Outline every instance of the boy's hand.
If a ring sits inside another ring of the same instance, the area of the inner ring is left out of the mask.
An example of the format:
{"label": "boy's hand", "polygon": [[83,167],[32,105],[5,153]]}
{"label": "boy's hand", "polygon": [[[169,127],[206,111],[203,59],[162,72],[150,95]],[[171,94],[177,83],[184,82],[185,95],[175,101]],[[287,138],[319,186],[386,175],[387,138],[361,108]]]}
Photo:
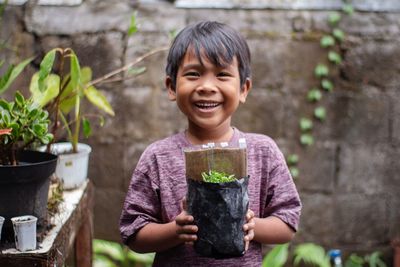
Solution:
{"label": "boy's hand", "polygon": [[196,234],[198,230],[197,226],[193,224],[194,218],[186,212],[186,199],[184,198],[181,203],[181,207],[182,211],[175,219],[176,227],[176,233],[178,237],[178,239],[186,243],[193,244],[193,242],[197,240],[197,236]]}
{"label": "boy's hand", "polygon": [[246,233],[245,237],[244,238],[245,244],[245,248],[246,252],[248,250],[250,241],[254,238],[254,228],[255,226],[254,213],[253,211],[249,209],[246,214],[246,218],[247,222],[248,223],[244,224],[243,229]]}

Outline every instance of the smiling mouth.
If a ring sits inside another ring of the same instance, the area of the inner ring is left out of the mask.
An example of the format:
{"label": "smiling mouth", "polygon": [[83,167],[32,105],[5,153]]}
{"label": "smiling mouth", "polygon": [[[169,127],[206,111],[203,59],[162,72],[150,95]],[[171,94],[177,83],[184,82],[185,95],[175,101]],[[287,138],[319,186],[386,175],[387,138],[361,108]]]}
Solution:
{"label": "smiling mouth", "polygon": [[208,110],[208,109],[212,109],[219,106],[220,104],[221,106],[221,103],[215,102],[197,102],[193,104],[198,108]]}

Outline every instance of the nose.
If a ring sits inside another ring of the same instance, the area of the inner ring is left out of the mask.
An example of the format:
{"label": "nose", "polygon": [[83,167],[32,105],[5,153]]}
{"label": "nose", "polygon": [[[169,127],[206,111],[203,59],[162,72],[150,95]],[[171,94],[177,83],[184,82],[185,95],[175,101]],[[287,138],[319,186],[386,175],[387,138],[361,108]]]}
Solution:
{"label": "nose", "polygon": [[198,86],[196,91],[200,94],[213,94],[217,92],[217,88],[215,83],[212,78],[206,77],[204,77],[200,82],[199,86]]}

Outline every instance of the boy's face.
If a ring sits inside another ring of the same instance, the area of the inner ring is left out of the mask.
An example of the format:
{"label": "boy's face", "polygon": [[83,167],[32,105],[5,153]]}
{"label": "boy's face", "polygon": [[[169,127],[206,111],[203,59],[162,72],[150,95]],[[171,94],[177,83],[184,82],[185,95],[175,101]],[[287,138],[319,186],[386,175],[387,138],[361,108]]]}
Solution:
{"label": "boy's face", "polygon": [[200,62],[193,50],[188,50],[184,57],[177,73],[175,90],[172,89],[171,79],[167,76],[166,83],[169,93],[170,100],[175,101],[182,112],[187,116],[189,123],[189,129],[218,130],[224,131],[230,129],[231,116],[236,110],[240,102],[244,104],[248,92],[251,86],[251,82],[248,78],[241,89],[240,84],[240,78],[238,64],[236,56],[230,64],[224,67],[218,67],[214,65],[204,56],[202,56],[203,66]]}

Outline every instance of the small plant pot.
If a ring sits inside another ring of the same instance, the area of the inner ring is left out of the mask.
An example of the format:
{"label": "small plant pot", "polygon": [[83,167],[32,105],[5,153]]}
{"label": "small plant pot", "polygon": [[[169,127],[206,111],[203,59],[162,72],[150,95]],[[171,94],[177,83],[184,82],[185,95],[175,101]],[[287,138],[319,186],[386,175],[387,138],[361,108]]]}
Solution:
{"label": "small plant pot", "polygon": [[1,240],[1,234],[3,225],[5,218],[0,216],[0,242]]}
{"label": "small plant pot", "polygon": [[24,252],[24,251],[35,250],[37,242],[36,241],[36,228],[37,218],[28,214],[27,216],[22,216],[10,218],[13,224],[15,236],[15,241],[17,250]]}
{"label": "small plant pot", "polygon": [[[58,143],[51,144],[51,153],[58,155],[58,160],[56,170],[55,172],[57,177],[63,182],[63,189],[73,189],[78,187],[87,179],[89,155],[91,151],[91,147],[85,144],[78,143],[78,153],[72,153],[72,147],[71,143],[65,142]],[[43,151],[47,148],[45,147],[41,147],[40,150]]]}

